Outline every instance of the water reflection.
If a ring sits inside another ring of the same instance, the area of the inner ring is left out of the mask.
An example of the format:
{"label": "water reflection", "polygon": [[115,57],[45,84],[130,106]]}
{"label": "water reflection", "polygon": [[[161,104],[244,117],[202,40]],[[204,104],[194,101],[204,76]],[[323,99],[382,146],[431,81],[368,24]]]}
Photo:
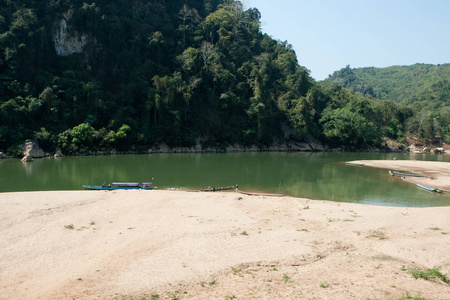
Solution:
{"label": "water reflection", "polygon": [[156,185],[160,188],[179,187],[187,189],[227,186],[238,184],[241,190],[288,194],[299,197],[369,204],[400,206],[431,206],[450,205],[450,196],[437,196],[415,188],[415,186],[389,176],[386,170],[347,166],[343,162],[350,160],[373,159],[408,159],[450,161],[450,157],[439,155],[422,155],[363,153],[229,153],[225,154],[173,154],[129,155],[90,157],[67,157],[56,159],[37,159],[33,162],[23,163],[18,160],[0,160],[0,192],[13,191],[54,190],[73,190],[82,189],[83,184],[100,185],[104,182],[123,181],[138,182],[151,181],[154,176]]}

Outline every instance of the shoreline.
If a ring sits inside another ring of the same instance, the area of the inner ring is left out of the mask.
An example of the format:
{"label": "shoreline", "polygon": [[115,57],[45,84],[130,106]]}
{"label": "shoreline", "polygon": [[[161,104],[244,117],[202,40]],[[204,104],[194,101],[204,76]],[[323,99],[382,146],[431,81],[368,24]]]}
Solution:
{"label": "shoreline", "polygon": [[[336,149],[327,147],[318,142],[314,143],[297,142],[299,143],[280,145],[276,144],[269,146],[253,145],[249,146],[239,145],[230,145],[224,148],[216,148],[210,147],[204,148],[200,145],[189,147],[172,147],[172,148],[165,144],[160,144],[149,149],[140,151],[134,150],[118,151],[114,149],[109,150],[89,151],[82,153],[75,153],[63,155],[60,150],[52,152],[45,152],[37,146],[37,148],[30,153],[29,152],[24,150],[24,156],[21,158],[8,155],[3,152],[0,152],[0,159],[24,159],[29,153],[30,161],[35,158],[58,158],[66,156],[75,156],[99,156],[122,155],[139,155],[162,154],[198,154],[221,153],[242,153],[265,152],[342,152],[340,148]],[[382,152],[379,149],[375,150],[368,149],[367,152]]]}
{"label": "shoreline", "polygon": [[364,167],[378,168],[382,169],[398,171],[404,171],[427,176],[425,177],[401,177],[404,181],[415,184],[419,184],[432,187],[443,191],[447,193],[450,192],[450,162],[427,161],[407,160],[358,160],[356,161],[352,161],[346,162],[346,164]]}
{"label": "shoreline", "polygon": [[[237,145],[230,145],[224,148],[203,148],[199,145],[190,147],[175,147],[171,148],[164,144],[140,151],[134,150],[118,151],[114,149],[109,150],[89,151],[82,153],[76,153],[63,155],[60,150],[52,152],[45,152],[37,146],[37,148],[30,151],[24,150],[23,157],[15,157],[4,152],[0,152],[0,159],[24,159],[29,154],[29,162],[33,159],[54,158],[58,158],[66,156],[70,157],[85,156],[101,156],[124,155],[139,155],[162,154],[199,154],[222,153],[243,153],[266,152],[349,152],[358,153],[362,152],[367,153],[390,153],[413,154],[431,154],[431,152],[416,151],[412,152],[395,149],[391,148],[383,149],[367,147],[356,150],[347,150],[340,148],[331,148],[317,141],[313,143],[300,142],[281,145],[278,144],[269,146],[253,145],[249,146]],[[445,146],[446,151],[434,155],[448,155],[449,146]]]}
{"label": "shoreline", "polygon": [[151,299],[151,295],[159,295],[159,299],[222,299],[226,297],[241,299],[257,298],[300,299],[310,298],[329,299],[367,298],[396,299],[409,295],[437,299],[445,298],[450,288],[448,284],[415,278],[408,272],[417,268],[427,270],[438,266],[443,274],[450,273],[450,227],[449,219],[450,207],[411,208],[407,207],[387,207],[268,195],[249,195],[233,192],[198,193],[179,191],[138,191],[67,191],[2,193],[0,199],[0,225],[2,237],[0,241],[0,299],[22,298],[45,299],[111,299],[136,298]]}

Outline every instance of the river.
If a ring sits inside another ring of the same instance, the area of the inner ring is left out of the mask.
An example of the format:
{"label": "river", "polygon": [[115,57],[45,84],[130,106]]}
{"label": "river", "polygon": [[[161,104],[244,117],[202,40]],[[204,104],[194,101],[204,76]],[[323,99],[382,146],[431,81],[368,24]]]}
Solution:
{"label": "river", "polygon": [[450,162],[450,156],[416,154],[376,153],[280,152],[257,152],[251,153],[126,155],[73,157],[35,159],[33,162],[24,163],[17,159],[8,159],[0,160],[0,192],[63,190],[81,190],[83,185],[100,185],[106,182],[120,181],[137,182],[153,181],[159,189],[177,188],[198,190],[202,188],[231,186],[238,184],[241,191],[286,194],[298,197],[377,205],[421,207],[434,206],[450,206],[450,196],[426,192],[396,178],[389,176],[387,170],[364,168],[345,165],[344,161],[368,159],[403,159],[434,160]]}

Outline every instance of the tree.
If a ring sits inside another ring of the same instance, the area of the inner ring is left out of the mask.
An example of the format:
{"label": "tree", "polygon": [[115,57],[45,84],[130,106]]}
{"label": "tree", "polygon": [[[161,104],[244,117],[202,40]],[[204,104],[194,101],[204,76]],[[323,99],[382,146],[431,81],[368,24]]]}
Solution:
{"label": "tree", "polygon": [[195,8],[189,8],[187,4],[184,4],[182,8],[180,10],[178,14],[180,19],[182,20],[182,25],[179,26],[179,30],[183,32],[183,49],[185,48],[186,40],[186,33],[189,29],[189,27],[188,23],[193,24],[198,24],[201,20],[201,18],[198,12]]}
{"label": "tree", "polygon": [[92,148],[93,136],[94,132],[94,128],[89,125],[90,124],[84,123],[74,127],[70,132],[72,146],[74,151],[77,152],[83,153],[87,151]]}

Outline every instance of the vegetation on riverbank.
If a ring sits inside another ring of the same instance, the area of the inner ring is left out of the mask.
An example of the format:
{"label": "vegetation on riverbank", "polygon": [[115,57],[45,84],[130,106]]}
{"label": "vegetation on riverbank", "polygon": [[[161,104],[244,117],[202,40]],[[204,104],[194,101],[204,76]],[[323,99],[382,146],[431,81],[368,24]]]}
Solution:
{"label": "vegetation on riverbank", "polygon": [[404,123],[408,133],[424,140],[433,141],[436,136],[441,136],[446,142],[450,144],[450,80],[450,64],[435,65],[423,64],[416,64],[411,66],[395,66],[384,68],[352,68],[348,66],[333,73],[323,84],[327,86],[332,86],[336,83],[357,93],[370,97],[394,102],[410,108],[412,115]]}
{"label": "vegetation on riverbank", "polygon": [[19,153],[16,147],[28,139],[35,139],[45,151],[53,152],[57,146],[65,155],[115,149],[122,151],[144,151],[162,142],[172,147],[193,147],[201,141],[202,147],[224,148],[228,145],[265,146],[313,138],[329,146],[352,150],[373,147],[386,148],[385,136],[402,143],[408,135],[416,135],[428,142],[433,142],[436,135],[448,133],[446,125],[434,126],[436,118],[426,112],[421,120],[416,118],[423,113],[421,108],[376,99],[352,92],[340,86],[317,83],[309,75],[309,71],[298,62],[296,54],[287,42],[278,41],[261,32],[260,13],[256,8],[245,9],[241,2],[232,0],[146,1],[106,1],[84,2],[76,0],[50,1],[0,1],[0,151]]}

